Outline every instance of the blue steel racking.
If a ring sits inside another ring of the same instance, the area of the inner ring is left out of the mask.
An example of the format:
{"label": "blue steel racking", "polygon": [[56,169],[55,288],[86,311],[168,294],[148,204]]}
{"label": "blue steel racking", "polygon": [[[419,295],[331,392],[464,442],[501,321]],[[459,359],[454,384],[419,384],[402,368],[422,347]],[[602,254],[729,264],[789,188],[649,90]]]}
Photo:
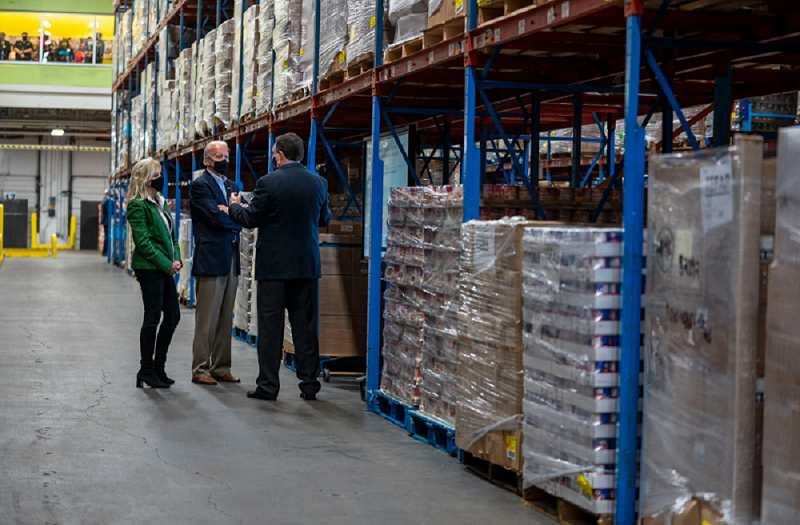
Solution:
{"label": "blue steel racking", "polygon": [[[570,184],[577,187],[597,183],[606,190],[592,220],[596,220],[612,187],[624,186],[623,331],[619,425],[619,465],[615,523],[632,525],[635,519],[640,345],[640,322],[645,170],[645,125],[660,108],[663,123],[662,152],[672,152],[672,140],[681,131],[671,129],[674,112],[694,149],[701,147],[680,107],[714,103],[696,119],[715,109],[713,146],[731,143],[731,100],[799,89],[800,72],[774,67],[798,64],[800,18],[791,14],[791,0],[752,0],[749,12],[722,0],[554,0],[478,24],[479,0],[466,0],[466,32],[384,65],[381,23],[376,24],[374,68],[321,92],[314,81],[311,96],[292,103],[165,154],[162,160],[174,162],[175,196],[180,200],[180,181],[197,167],[197,156],[210,140],[223,140],[235,147],[235,178],[240,187],[252,187],[259,173],[272,170],[268,158],[276,135],[290,130],[308,138],[308,167],[315,170],[319,154],[360,212],[357,195],[364,187],[351,188],[338,160],[340,148],[363,147],[365,138],[371,138],[372,170],[371,201],[366,407],[382,414],[379,392],[381,335],[382,247],[383,164],[379,154],[379,138],[388,132],[395,138],[409,169],[409,183],[420,183],[414,160],[422,159],[424,172],[433,158],[456,161],[454,170],[446,169],[445,181],[459,168],[465,192],[464,221],[478,218],[481,184],[487,182],[487,153],[503,154],[494,177],[502,173],[503,183],[523,182],[542,218],[547,216],[534,191],[540,180],[539,142],[561,140],[546,134],[549,130],[573,127]],[[184,35],[184,12],[196,9],[195,38],[229,12],[231,0],[175,0],[158,29],[178,19]],[[117,131],[122,110],[130,113],[130,94],[138,90],[139,69],[155,56],[156,31],[136,58],[122,62],[128,66],[115,84]],[[109,261],[122,260],[125,209],[116,205],[126,187],[126,169],[111,177],[114,221]],[[397,127],[414,125],[420,139],[411,152],[404,149],[397,138]],[[616,119],[624,116],[624,156],[614,159]],[[598,142],[601,148],[584,173],[580,144]],[[582,138],[581,125],[597,124],[601,139]],[[119,0],[116,5],[118,22],[120,11],[141,0]],[[383,1],[375,1],[376,19],[383,19]],[[313,70],[319,73],[318,47]],[[437,139],[433,148],[426,142],[429,136]],[[242,182],[245,167],[251,177]],[[165,179],[171,168],[164,162]],[[315,28],[319,46],[319,20]]]}

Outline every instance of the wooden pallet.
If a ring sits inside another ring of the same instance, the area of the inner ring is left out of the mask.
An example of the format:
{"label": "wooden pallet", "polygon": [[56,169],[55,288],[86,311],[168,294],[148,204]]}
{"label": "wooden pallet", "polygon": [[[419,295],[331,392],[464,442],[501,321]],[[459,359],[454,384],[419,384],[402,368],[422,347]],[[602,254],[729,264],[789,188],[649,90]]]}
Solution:
{"label": "wooden pallet", "polygon": [[465,17],[458,17],[424,30],[422,36],[423,42],[422,49],[426,49],[434,46],[437,44],[464,34],[465,30]]}
{"label": "wooden pallet", "polygon": [[388,63],[404,58],[423,49],[424,36],[419,37],[387,50],[386,52],[385,61]]}
{"label": "wooden pallet", "polygon": [[370,52],[358,57],[347,66],[347,72],[346,79],[354,78],[374,68],[374,54]]}
{"label": "wooden pallet", "polygon": [[564,525],[613,525],[613,516],[609,515],[595,515],[567,501],[552,495],[545,491],[537,487],[529,487],[523,491],[523,504],[558,523]]}
{"label": "wooden pallet", "polygon": [[297,90],[296,90],[292,93],[291,102],[295,102],[296,101],[301,100],[309,96],[310,96],[310,92],[308,88],[302,88]]}
{"label": "wooden pallet", "polygon": [[346,71],[337,71],[327,75],[319,81],[319,90],[322,91],[334,87],[343,83],[345,79],[346,75]]}
{"label": "wooden pallet", "polygon": [[459,450],[459,460],[468,468],[473,472],[494,484],[519,495],[523,495],[522,488],[522,473],[510,470],[480,458],[466,451]]}
{"label": "wooden pallet", "polygon": [[478,7],[478,25],[503,17],[510,15],[522,9],[533,6],[542,5],[548,2],[548,0],[488,0]]}

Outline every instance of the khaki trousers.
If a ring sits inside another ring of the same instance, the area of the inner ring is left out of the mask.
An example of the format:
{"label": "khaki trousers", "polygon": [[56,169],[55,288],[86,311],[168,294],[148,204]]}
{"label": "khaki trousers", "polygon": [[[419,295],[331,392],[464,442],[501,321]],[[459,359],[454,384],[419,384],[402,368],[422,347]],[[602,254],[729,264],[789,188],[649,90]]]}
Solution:
{"label": "khaki trousers", "polygon": [[230,372],[231,366],[232,322],[233,309],[238,281],[234,258],[229,275],[213,277],[196,277],[196,311],[192,372],[194,378],[208,375],[219,377]]}

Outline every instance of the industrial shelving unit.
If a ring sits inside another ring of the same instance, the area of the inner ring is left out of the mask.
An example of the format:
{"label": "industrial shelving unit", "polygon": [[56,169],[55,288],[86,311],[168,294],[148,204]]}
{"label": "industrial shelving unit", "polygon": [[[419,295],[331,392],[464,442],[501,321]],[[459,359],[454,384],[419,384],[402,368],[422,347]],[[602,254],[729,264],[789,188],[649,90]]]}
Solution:
{"label": "industrial shelving unit", "polygon": [[[644,126],[658,110],[663,116],[662,152],[669,153],[680,130],[671,129],[675,113],[694,150],[701,147],[680,107],[710,105],[700,118],[715,108],[712,145],[730,144],[732,101],[799,89],[800,71],[781,67],[798,65],[800,18],[788,0],[554,0],[522,8],[479,24],[479,0],[466,0],[465,32],[384,64],[381,23],[376,24],[374,68],[321,92],[315,79],[311,95],[167,153],[162,158],[171,198],[176,198],[176,225],[180,215],[180,197],[208,141],[224,140],[236,151],[231,163],[240,188],[253,188],[258,174],[272,169],[267,157],[277,135],[290,130],[307,139],[309,169],[323,156],[360,212],[357,196],[337,160],[336,148],[363,147],[371,137],[371,191],[363,200],[373,202],[369,237],[368,367],[366,389],[367,409],[379,412],[382,272],[383,163],[380,157],[380,137],[393,136],[409,169],[409,184],[421,182],[414,160],[422,158],[425,170],[433,157],[445,162],[444,184],[458,171],[465,192],[464,221],[479,218],[481,184],[522,182],[541,218],[548,216],[537,198],[536,186],[551,179],[568,180],[572,188],[599,184],[604,194],[592,217],[595,221],[613,187],[624,189],[623,328],[619,414],[619,463],[615,524],[634,524],[637,493],[637,436],[639,396],[641,282],[646,161]],[[182,48],[231,13],[232,0],[175,0],[160,25],[180,23]],[[127,67],[114,85],[116,126],[121,112],[130,111],[129,95],[138,92],[138,73],[155,57],[157,30],[136,57],[122,57]],[[572,158],[539,160],[539,142],[558,140],[547,132],[572,126]],[[109,261],[124,259],[124,208],[115,204],[116,219]],[[396,130],[409,126],[421,137],[415,151],[405,151]],[[113,199],[121,200],[129,173],[125,169],[110,178]],[[616,119],[625,118],[623,156],[615,158]],[[592,141],[601,145],[594,159],[581,156],[581,145]],[[597,124],[601,139],[582,138],[581,126]],[[117,21],[121,11],[142,0],[117,0]],[[494,167],[486,162],[490,152],[504,156]],[[376,1],[376,20],[383,19],[383,1]],[[314,79],[319,71],[318,47],[315,54]],[[405,409],[391,406],[392,415]]]}

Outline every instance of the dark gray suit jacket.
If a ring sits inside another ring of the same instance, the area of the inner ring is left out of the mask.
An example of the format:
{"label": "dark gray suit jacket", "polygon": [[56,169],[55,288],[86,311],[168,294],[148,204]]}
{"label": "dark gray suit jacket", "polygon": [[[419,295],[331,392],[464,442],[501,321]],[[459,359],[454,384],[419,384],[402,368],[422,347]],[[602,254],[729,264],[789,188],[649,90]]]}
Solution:
{"label": "dark gray suit jacket", "polygon": [[255,280],[280,280],[321,278],[321,269],[319,247],[319,228],[327,226],[332,218],[328,205],[328,185],[326,180],[306,170],[300,163],[292,162],[259,179],[248,208],[235,204],[229,207],[230,218],[236,223],[248,228],[259,228],[257,244]]}

